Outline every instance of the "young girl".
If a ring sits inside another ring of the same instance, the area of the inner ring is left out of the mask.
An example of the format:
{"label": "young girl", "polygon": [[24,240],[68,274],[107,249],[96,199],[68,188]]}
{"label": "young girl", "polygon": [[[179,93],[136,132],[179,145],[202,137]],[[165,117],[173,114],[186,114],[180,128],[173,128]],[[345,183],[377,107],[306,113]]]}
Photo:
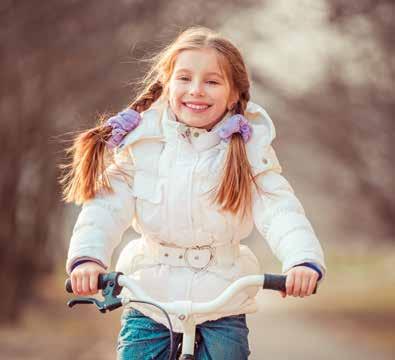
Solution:
{"label": "young girl", "polygon": [[[134,278],[148,294],[159,301],[190,300],[197,302],[209,301],[218,295],[232,282],[240,277],[260,272],[257,259],[249,249],[239,242],[250,234],[254,225],[266,240],[274,254],[282,263],[282,272],[287,274],[286,291],[281,294],[302,297],[311,295],[317,282],[322,282],[326,272],[322,249],[302,206],[289,183],[281,174],[281,167],[272,146],[276,130],[264,108],[250,101],[250,84],[248,74],[240,52],[229,40],[206,28],[192,27],[181,33],[178,38],[155,57],[153,65],[144,80],[146,87],[127,108],[96,127],[79,135],[70,150],[75,156],[69,172],[63,180],[65,201],[83,205],[74,228],[67,259],[66,269],[71,278],[73,291],[77,295],[97,294],[97,275],[108,270],[112,253],[127,228],[132,225],[141,235],[140,239],[131,241],[122,251],[116,269]],[[196,359],[247,359],[249,352],[245,314],[256,311],[255,297],[257,288],[249,288],[216,313],[195,316],[201,340],[196,351]],[[117,350],[119,359],[167,359],[169,344],[166,318],[149,305],[135,304],[124,309]],[[176,341],[180,341],[178,318],[172,317]]]}

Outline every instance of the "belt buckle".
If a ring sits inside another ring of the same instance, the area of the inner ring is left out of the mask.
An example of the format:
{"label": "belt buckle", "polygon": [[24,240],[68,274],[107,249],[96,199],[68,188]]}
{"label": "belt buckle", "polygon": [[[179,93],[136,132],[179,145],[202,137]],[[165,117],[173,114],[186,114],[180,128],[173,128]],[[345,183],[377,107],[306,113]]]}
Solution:
{"label": "belt buckle", "polygon": [[[213,260],[215,256],[215,249],[209,245],[202,246],[197,246],[186,248],[184,254],[184,259],[187,265],[195,271],[202,271],[206,269],[210,265]],[[206,260],[205,264],[199,267],[199,263]],[[208,253],[200,252],[203,250],[208,250]]]}

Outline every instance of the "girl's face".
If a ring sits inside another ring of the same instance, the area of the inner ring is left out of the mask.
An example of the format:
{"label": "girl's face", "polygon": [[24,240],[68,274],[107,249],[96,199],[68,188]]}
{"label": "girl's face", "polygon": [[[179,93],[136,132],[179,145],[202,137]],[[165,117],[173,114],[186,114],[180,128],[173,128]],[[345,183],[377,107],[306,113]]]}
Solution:
{"label": "girl's face", "polygon": [[231,95],[230,85],[219,65],[219,60],[215,49],[206,48],[197,50],[184,50],[178,55],[175,63],[173,72],[169,81],[168,88],[169,100],[170,106],[176,116],[177,120],[190,126],[200,128],[211,129],[226,113],[233,103],[238,99]]}

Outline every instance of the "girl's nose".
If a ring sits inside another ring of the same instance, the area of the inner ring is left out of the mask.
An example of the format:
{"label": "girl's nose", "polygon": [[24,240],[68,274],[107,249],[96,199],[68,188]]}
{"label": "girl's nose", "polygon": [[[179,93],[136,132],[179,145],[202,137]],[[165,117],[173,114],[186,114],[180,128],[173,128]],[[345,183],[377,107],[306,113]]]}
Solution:
{"label": "girl's nose", "polygon": [[191,82],[191,83],[189,91],[190,95],[197,96],[204,96],[204,92],[203,83],[199,82],[200,81]]}

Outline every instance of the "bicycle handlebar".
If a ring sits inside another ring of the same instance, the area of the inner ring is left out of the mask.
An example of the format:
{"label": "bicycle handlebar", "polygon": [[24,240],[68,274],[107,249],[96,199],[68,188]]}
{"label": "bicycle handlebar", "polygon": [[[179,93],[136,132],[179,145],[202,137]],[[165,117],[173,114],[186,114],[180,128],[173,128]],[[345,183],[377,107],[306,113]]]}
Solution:
{"label": "bicycle handlebar", "polygon": [[[238,292],[247,287],[252,286],[262,286],[263,289],[267,289],[279,291],[286,291],[286,275],[272,274],[256,275],[251,275],[240,278],[227,287],[217,298],[209,302],[203,303],[193,303],[194,312],[206,312],[219,307],[225,303]],[[146,294],[134,280],[118,272],[111,272],[113,273],[100,274],[98,278],[98,289],[105,289],[108,287],[113,290],[113,295],[118,295],[123,287],[128,288],[139,299],[158,303],[159,305],[169,309],[173,309],[176,302],[162,303],[156,301]],[[72,293],[71,279],[67,279],[65,285],[67,292]],[[317,285],[312,293],[315,294],[317,290]]]}

